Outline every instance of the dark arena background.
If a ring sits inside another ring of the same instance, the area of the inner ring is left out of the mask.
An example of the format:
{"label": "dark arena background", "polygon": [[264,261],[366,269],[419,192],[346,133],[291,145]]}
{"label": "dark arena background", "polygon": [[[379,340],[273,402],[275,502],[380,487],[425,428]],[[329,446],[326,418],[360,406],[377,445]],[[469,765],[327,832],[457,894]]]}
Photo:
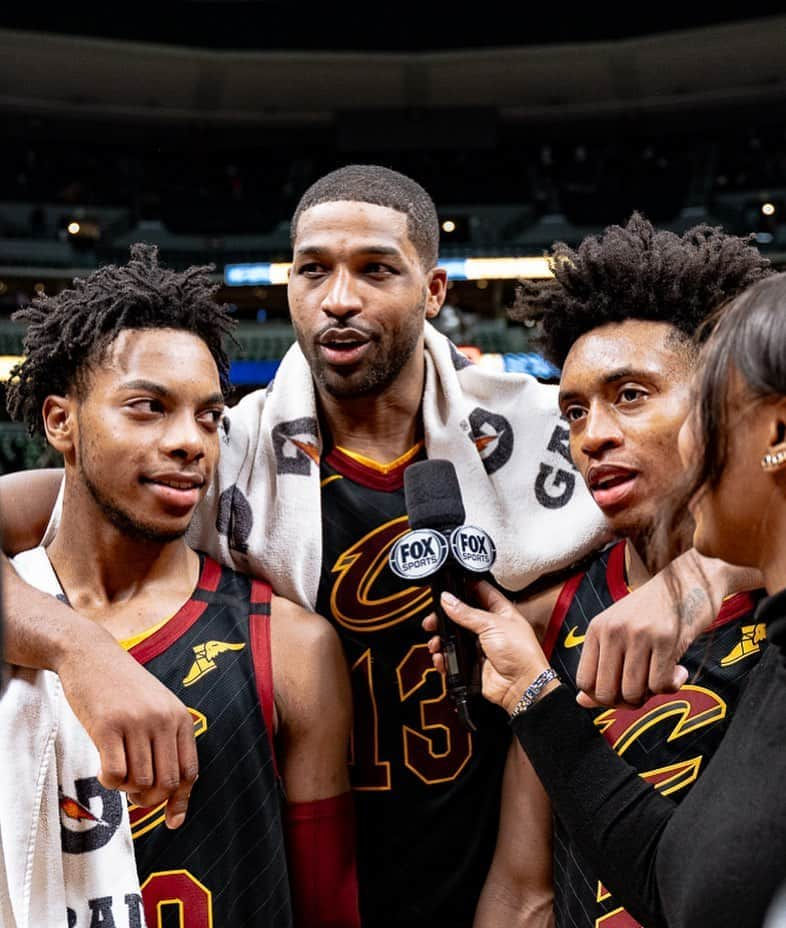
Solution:
{"label": "dark arena background", "polygon": [[[484,364],[548,378],[556,374],[535,353],[536,319],[513,325],[505,318],[518,278],[548,274],[543,255],[556,239],[574,243],[639,209],[658,225],[678,232],[703,221],[739,234],[750,233],[777,265],[786,265],[786,15],[758,5],[746,15],[641,10],[615,15],[592,4],[580,13],[503,4],[326,5],[195,1],[80,11],[73,5],[8,4],[0,14],[0,384],[22,352],[21,331],[9,316],[39,292],[55,293],[100,263],[125,262],[131,242],[156,242],[170,267],[213,262],[222,300],[231,303],[240,323],[231,372],[238,394],[267,383],[293,338],[287,315],[285,283],[291,213],[304,189],[324,172],[348,162],[372,162],[399,169],[422,183],[436,200],[442,228],[441,261],[450,271],[450,291],[438,325]],[[46,450],[9,419],[0,406],[0,473],[50,462]]]}

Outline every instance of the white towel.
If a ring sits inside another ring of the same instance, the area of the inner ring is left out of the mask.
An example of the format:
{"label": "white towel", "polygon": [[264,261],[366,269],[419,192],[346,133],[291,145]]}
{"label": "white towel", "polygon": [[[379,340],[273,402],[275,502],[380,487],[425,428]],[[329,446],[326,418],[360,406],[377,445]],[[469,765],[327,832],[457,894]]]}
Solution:
{"label": "white towel", "polygon": [[[486,530],[495,541],[498,556],[493,574],[509,590],[519,590],[545,573],[566,566],[600,544],[605,535],[604,521],[569,458],[567,424],[558,416],[557,389],[525,374],[495,373],[470,364],[445,337],[426,324],[426,375],[422,408],[427,456],[452,460],[456,468],[468,521]],[[237,569],[267,578],[279,594],[313,608],[317,595],[322,549],[319,462],[322,444],[317,417],[314,385],[306,359],[296,344],[287,353],[268,391],[254,391],[228,412],[217,478],[196,515],[189,534],[189,543]]]}
{"label": "white towel", "polygon": [[[13,668],[7,688],[0,700],[0,922],[1,928],[59,928],[114,923],[118,928],[145,925],[125,795],[115,790],[106,790],[98,784],[99,754],[67,703],[59,678],[52,672]],[[12,563],[26,581],[55,596],[62,591],[43,547],[17,555]]]}

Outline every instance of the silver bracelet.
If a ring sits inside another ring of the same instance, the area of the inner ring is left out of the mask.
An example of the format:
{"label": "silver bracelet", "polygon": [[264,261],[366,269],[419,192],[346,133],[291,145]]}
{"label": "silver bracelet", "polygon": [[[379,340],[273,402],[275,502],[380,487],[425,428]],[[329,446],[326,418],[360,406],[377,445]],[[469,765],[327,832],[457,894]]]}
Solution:
{"label": "silver bracelet", "polygon": [[540,673],[534,681],[529,685],[520,699],[515,706],[510,714],[510,721],[514,719],[520,714],[525,711],[537,700],[545,686],[551,681],[559,678],[557,673],[551,666]]}

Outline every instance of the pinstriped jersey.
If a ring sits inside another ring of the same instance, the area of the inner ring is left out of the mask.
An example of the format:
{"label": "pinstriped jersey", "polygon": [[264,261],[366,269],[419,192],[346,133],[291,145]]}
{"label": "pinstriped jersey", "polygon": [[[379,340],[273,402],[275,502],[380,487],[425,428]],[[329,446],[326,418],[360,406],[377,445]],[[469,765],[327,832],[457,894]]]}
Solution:
{"label": "pinstriped jersey", "polygon": [[271,587],[223,567],[201,554],[200,579],[189,601],[167,622],[129,652],[183,701],[193,715],[199,759],[199,777],[194,786],[185,823],[173,832],[164,826],[164,805],[150,809],[130,807],[131,826],[148,928],[166,928],[170,925],[197,928],[237,925],[292,926],[292,917],[281,816],[281,789],[271,742],[273,697],[269,637]]}
{"label": "pinstriped jersey", "polygon": [[404,469],[419,456],[417,448],[385,469],[334,448],[321,462],[322,490],[323,555],[317,611],[331,620],[341,638],[351,670],[354,704],[351,772],[358,820],[358,874],[363,928],[471,926],[477,900],[489,867],[496,839],[502,771],[511,737],[504,713],[481,700],[477,714],[478,733],[472,735],[464,729],[446,693],[443,677],[433,669],[421,621],[431,610],[431,591],[399,579],[388,567],[388,553],[395,540],[408,530],[403,484]]}
{"label": "pinstriped jersey", "polygon": [[[751,617],[758,597],[740,593],[726,600],[714,624],[689,647],[682,660],[689,672],[689,682],[676,693],[655,696],[638,709],[592,710],[596,725],[616,751],[658,789],[679,803],[706,765],[722,739],[747,674],[755,666],[766,643],[764,628]],[[552,614],[542,646],[561,679],[574,690],[582,643],[591,619],[629,593],[625,573],[625,542],[618,542],[604,549],[585,570],[565,583]],[[610,896],[574,846],[557,819],[554,824],[554,904],[556,928],[633,928],[639,924]]]}

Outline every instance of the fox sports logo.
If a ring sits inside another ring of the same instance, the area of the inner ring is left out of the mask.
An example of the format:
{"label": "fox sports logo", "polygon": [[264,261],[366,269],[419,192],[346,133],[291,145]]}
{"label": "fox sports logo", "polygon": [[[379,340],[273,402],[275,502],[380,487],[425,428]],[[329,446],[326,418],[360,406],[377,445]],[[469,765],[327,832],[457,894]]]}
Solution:
{"label": "fox sports logo", "polygon": [[406,533],[393,545],[389,557],[389,564],[395,574],[405,580],[418,580],[433,575],[441,568],[448,556],[448,543],[441,533],[431,529],[418,529]]}

